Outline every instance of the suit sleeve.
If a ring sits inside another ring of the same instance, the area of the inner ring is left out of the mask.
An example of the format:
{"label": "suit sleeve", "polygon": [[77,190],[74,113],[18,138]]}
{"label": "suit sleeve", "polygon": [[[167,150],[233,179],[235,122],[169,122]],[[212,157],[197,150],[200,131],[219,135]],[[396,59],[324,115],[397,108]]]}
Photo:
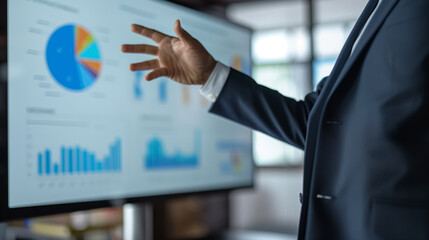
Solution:
{"label": "suit sleeve", "polygon": [[324,78],[318,86],[316,91],[308,94],[303,101],[299,101],[283,96],[277,91],[259,85],[250,77],[231,68],[229,76],[221,92],[216,101],[211,108],[210,112],[218,115],[267,134],[273,137],[286,142],[299,148],[304,149],[308,118],[313,106],[316,101],[327,78]]}

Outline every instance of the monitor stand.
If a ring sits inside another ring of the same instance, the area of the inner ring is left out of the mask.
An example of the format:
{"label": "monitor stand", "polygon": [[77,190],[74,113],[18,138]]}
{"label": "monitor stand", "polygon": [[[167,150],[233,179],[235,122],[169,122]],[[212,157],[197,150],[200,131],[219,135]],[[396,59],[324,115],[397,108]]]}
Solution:
{"label": "monitor stand", "polygon": [[153,240],[153,212],[152,205],[147,203],[134,203],[130,204],[125,204],[123,208],[123,234],[124,240],[133,240],[137,239],[142,240]]}
{"label": "monitor stand", "polygon": [[0,239],[6,239],[7,235],[7,224],[5,223],[0,223]]}

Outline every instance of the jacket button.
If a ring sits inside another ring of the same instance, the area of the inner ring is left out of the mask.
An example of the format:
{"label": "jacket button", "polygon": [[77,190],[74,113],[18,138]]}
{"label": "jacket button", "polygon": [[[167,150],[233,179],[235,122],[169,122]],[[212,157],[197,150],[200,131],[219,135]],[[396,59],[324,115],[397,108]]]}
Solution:
{"label": "jacket button", "polygon": [[208,95],[208,97],[211,101],[215,101],[217,97],[215,94],[212,93]]}
{"label": "jacket button", "polygon": [[326,121],[325,124],[330,125],[342,125],[343,123],[343,121]]}

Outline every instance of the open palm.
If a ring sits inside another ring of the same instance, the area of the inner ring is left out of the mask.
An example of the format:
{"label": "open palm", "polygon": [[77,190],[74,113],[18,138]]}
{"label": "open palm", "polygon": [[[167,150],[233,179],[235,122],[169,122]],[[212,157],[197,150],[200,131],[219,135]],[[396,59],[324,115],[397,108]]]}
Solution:
{"label": "open palm", "polygon": [[133,71],[144,70],[153,70],[145,76],[146,80],[152,80],[163,76],[168,77],[179,83],[186,84],[204,84],[214,68],[216,62],[199,41],[194,38],[182,28],[180,22],[176,21],[174,28],[175,32],[179,38],[169,36],[152,29],[147,28],[139,25],[133,24],[130,31],[140,34],[153,40],[158,46],[142,44],[134,45],[122,45],[122,51],[128,53],[142,53],[157,56],[157,58],[152,60],[131,64],[129,68]]}

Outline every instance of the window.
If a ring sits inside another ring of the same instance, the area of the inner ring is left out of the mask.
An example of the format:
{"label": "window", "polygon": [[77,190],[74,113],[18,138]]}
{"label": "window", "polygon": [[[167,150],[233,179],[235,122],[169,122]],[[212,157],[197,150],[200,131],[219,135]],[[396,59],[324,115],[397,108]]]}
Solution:
{"label": "window", "polygon": [[[357,18],[368,0],[344,1],[336,0],[334,1],[315,1],[313,11],[315,15],[313,20],[317,23],[313,29],[314,43],[314,55],[312,60],[310,50],[310,34],[307,26],[309,21],[307,7],[307,2],[295,1],[287,1],[268,3],[263,2],[241,3],[234,4],[228,9],[227,14],[230,19],[257,30],[254,35],[252,49],[254,66],[253,76],[258,83],[277,90],[287,96],[297,99],[302,99],[317,83],[324,77],[329,75],[334,65],[339,53]],[[256,164],[260,166],[273,165],[295,164],[302,160],[302,152],[291,146],[269,137],[260,133],[254,133],[254,153]],[[310,70],[313,74],[313,79],[310,79]]]}
{"label": "window", "polygon": [[[276,90],[286,96],[297,99],[302,99],[311,89],[308,79],[308,71],[309,49],[308,32],[303,28],[293,28],[295,29],[262,31],[255,33],[253,41],[253,60],[254,64],[253,71],[253,78],[260,84]],[[297,148],[259,132],[255,131],[253,135],[254,147],[254,156],[257,166],[284,165],[290,165],[301,164],[303,157],[303,151]]]}
{"label": "window", "polygon": [[315,88],[318,82],[324,77],[328,76],[332,70],[339,54],[351,30],[353,24],[347,23],[333,23],[331,24],[322,24],[315,27],[314,34],[315,46],[314,50],[315,52],[315,59],[313,63],[313,87]]}
{"label": "window", "polygon": [[[256,65],[254,66],[253,77],[259,84],[272,88],[278,91],[283,95],[294,98],[302,98],[306,93],[305,89],[308,89],[308,85],[307,81],[308,77],[305,64],[297,64],[277,63],[279,64]],[[253,134],[254,148],[254,155],[255,161],[258,166],[277,165],[297,164],[301,163],[303,155],[303,151],[283,142],[268,136],[268,135],[255,131]]]}
{"label": "window", "polygon": [[313,85],[314,89],[315,89],[317,85],[324,77],[329,76],[333,68],[336,61],[336,58],[325,58],[327,59],[315,60],[313,63]]}

